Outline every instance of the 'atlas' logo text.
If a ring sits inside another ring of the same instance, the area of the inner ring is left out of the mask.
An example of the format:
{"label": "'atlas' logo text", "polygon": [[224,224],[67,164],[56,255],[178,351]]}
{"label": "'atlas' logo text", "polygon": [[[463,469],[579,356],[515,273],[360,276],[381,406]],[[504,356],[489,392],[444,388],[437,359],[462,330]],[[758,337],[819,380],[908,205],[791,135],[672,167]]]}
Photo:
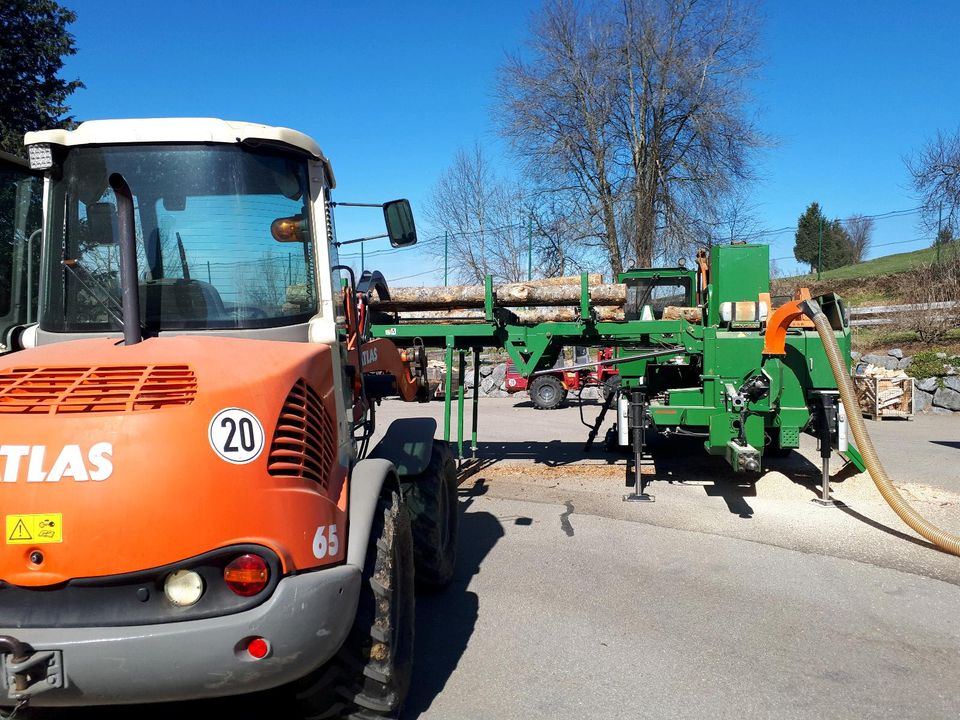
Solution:
{"label": "'atlas' logo text", "polygon": [[85,456],[79,445],[65,445],[51,464],[46,446],[32,445],[0,445],[0,456],[5,464],[0,482],[5,483],[13,483],[25,475],[26,482],[57,482],[62,479],[71,478],[77,481],[102,481],[110,477],[113,471],[112,456],[112,443],[100,442],[91,446]]}

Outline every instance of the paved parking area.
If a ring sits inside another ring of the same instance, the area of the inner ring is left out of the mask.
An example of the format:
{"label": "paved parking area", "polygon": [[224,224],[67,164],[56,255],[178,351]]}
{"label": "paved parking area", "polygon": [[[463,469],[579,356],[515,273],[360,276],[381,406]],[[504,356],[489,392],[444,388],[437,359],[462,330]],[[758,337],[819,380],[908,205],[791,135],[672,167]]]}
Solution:
{"label": "paved parking area", "polygon": [[732,538],[580,513],[575,503],[556,504],[491,498],[482,485],[467,489],[459,571],[453,587],[440,596],[420,598],[415,682],[405,718],[616,718],[955,718],[960,712],[956,655],[960,642],[960,587],[919,576],[863,563]]}
{"label": "paved parking area", "polygon": [[[755,484],[731,472],[723,459],[707,457],[698,441],[653,442],[652,504],[623,504],[625,457],[582,450],[585,435],[576,406],[545,413],[513,397],[481,401],[479,463],[463,476],[460,493],[462,515],[458,568],[453,584],[445,592],[418,597],[414,682],[404,718],[430,720],[597,718],[955,718],[960,716],[960,559],[939,552],[917,537],[885,506],[867,476],[851,475],[833,485],[845,508],[823,509],[810,501],[818,494],[818,457],[811,441],[785,459],[773,461]],[[904,493],[922,513],[960,533],[960,419],[922,416],[912,422],[867,422],[882,457]],[[255,696],[227,701],[48,713],[44,717],[96,720],[214,714],[244,719],[285,718],[290,712],[275,696]],[[386,401],[378,413],[381,430],[394,418],[414,414],[441,416],[442,404],[414,405]],[[589,420],[599,407],[584,407]]]}
{"label": "paved parking area", "polygon": [[[868,475],[847,473],[839,456],[832,458],[833,493],[845,506],[825,509],[810,501],[819,496],[820,462],[814,439],[804,435],[800,452],[768,460],[763,474],[751,477],[733,472],[722,458],[706,456],[699,439],[653,437],[651,447],[655,470],[649,489],[657,501],[649,505],[623,504],[626,456],[605,452],[598,443],[589,454],[583,450],[587,429],[580,424],[580,410],[573,405],[554,411],[539,411],[518,398],[481,400],[478,456],[486,465],[478,475],[489,482],[489,493],[497,497],[560,503],[572,501],[582,512],[646,524],[733,537],[791,549],[862,561],[960,583],[960,561],[934,549],[905,526],[882,499]],[[960,418],[920,415],[913,421],[866,421],[883,463],[907,500],[925,516],[960,535],[960,468],[960,428]],[[380,427],[411,409],[399,402],[384,403],[379,414]],[[415,410],[442,418],[442,402],[419,406]],[[586,421],[596,416],[599,406],[591,403],[583,408]]]}
{"label": "paved parking area", "polygon": [[[959,673],[955,660],[960,641],[960,560],[935,550],[915,535],[887,508],[866,475],[850,475],[833,486],[844,507],[827,510],[810,501],[818,494],[819,460],[813,443],[770,465],[754,485],[730,471],[723,459],[706,457],[698,441],[674,439],[651,446],[657,470],[650,487],[655,504],[623,504],[625,459],[598,450],[585,455],[578,409],[540,412],[515,399],[481,401],[479,469],[461,485],[464,509],[459,573],[452,589],[419,602],[417,676],[407,718],[704,717],[949,718],[960,716]],[[960,420],[922,416],[911,422],[868,422],[875,444],[906,497],[924,514],[960,533],[960,479],[951,470],[960,458]],[[385,404],[381,421],[411,409],[398,404]],[[439,416],[442,403],[420,407]],[[588,420],[598,410],[585,407]]]}

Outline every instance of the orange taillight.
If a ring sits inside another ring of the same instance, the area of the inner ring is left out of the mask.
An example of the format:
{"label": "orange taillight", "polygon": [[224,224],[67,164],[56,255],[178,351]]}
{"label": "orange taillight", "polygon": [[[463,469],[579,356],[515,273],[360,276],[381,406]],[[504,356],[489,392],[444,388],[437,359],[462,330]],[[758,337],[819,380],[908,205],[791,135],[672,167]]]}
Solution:
{"label": "orange taillight", "polygon": [[246,597],[257,594],[266,587],[269,580],[269,569],[264,559],[254,554],[246,554],[236,558],[225,567],[223,575],[225,583],[235,594]]}

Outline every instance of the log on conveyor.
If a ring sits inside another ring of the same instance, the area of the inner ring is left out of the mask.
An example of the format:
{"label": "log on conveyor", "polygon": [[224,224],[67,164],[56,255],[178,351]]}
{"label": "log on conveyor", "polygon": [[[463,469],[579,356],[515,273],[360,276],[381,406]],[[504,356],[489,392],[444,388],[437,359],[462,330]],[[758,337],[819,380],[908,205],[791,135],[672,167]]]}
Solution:
{"label": "log on conveyor", "polygon": [[[518,309],[513,309],[519,320],[521,325],[534,325],[545,322],[573,322],[579,319],[579,309],[571,307],[540,307],[542,308]],[[610,306],[597,306],[592,309],[594,318],[598,321],[624,321],[624,311],[622,307]]]}
{"label": "log on conveyor", "polygon": [[[520,284],[527,284],[540,286],[576,285],[579,287],[581,280],[579,275],[573,276],[565,276],[546,278],[541,278],[536,280],[532,280]],[[588,274],[588,285],[599,285],[603,283],[602,274],[598,273]]]}
{"label": "log on conveyor", "polygon": [[[390,301],[382,301],[375,297],[371,299],[371,305],[381,311],[399,311],[483,308],[485,296],[483,285],[468,286],[390,288]],[[545,285],[537,282],[500,285],[494,287],[495,304],[501,307],[545,307],[571,305],[579,305],[581,289],[579,284],[553,284]],[[622,284],[598,284],[589,286],[591,306],[607,306],[622,307],[626,301],[626,286]]]}
{"label": "log on conveyor", "polygon": [[683,319],[693,323],[702,323],[703,315],[702,309],[698,307],[666,306],[663,311],[662,316],[662,320],[676,320]]}
{"label": "log on conveyor", "polygon": [[[415,311],[399,311],[400,320],[405,323],[425,323],[447,325],[467,324],[486,321],[484,311],[476,309],[454,309],[455,310]],[[542,307],[538,308],[508,308],[517,318],[520,325],[530,326],[546,322],[573,322],[579,320],[579,309],[571,307]],[[611,306],[600,306],[592,309],[596,321],[622,321],[624,317],[624,308]]]}

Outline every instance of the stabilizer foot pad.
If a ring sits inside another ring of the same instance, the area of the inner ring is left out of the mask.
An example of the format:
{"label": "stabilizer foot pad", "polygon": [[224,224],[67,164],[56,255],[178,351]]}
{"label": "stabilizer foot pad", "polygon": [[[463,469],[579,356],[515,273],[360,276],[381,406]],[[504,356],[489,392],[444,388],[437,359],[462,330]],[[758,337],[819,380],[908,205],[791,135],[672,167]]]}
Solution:
{"label": "stabilizer foot pad", "polygon": [[836,508],[845,507],[845,504],[841,501],[832,499],[828,500],[824,500],[821,498],[812,498],[811,502],[815,503],[817,506],[825,508]]}
{"label": "stabilizer foot pad", "polygon": [[633,494],[624,495],[622,499],[625,502],[635,502],[650,503],[655,502],[655,496],[645,493],[640,494],[632,493]]}

